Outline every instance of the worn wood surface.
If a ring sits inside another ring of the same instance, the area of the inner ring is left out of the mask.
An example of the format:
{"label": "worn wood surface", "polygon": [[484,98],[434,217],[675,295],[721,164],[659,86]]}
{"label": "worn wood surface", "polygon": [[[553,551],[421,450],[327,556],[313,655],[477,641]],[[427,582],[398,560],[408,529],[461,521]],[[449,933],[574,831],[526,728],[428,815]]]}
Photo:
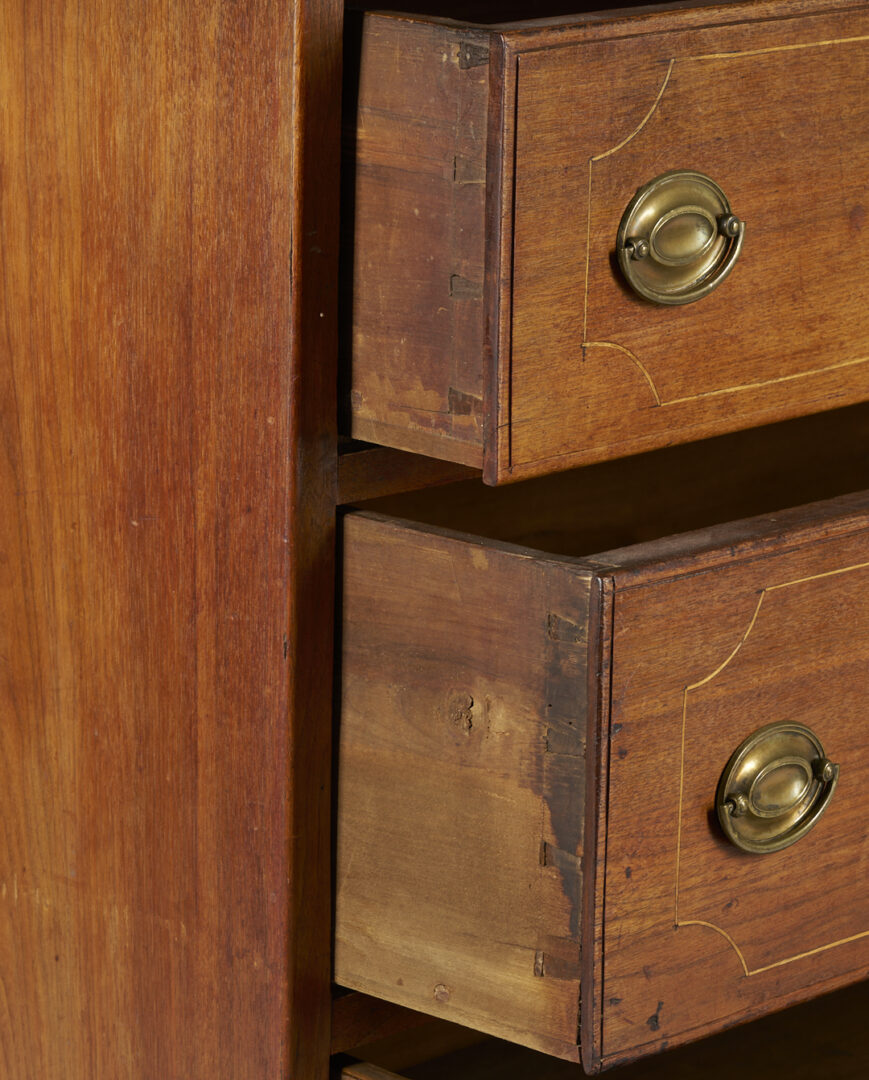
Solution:
{"label": "worn wood surface", "polygon": [[[326,508],[333,422],[335,210],[334,162],[337,145],[338,11],[329,1],[243,9],[224,3],[4,3],[0,7],[0,269],[0,676],[2,783],[0,787],[0,1057],[9,1080],[325,1076],[328,1047],[328,688],[330,544]],[[317,195],[297,201],[313,175]]]}
{"label": "worn wood surface", "polygon": [[[452,395],[457,349],[468,347],[476,358],[460,388],[471,399],[488,482],[522,478],[831,408],[869,398],[867,273],[850,256],[865,229],[869,58],[869,12],[863,0],[834,6],[785,1],[611,14],[530,23],[488,32],[489,92],[475,106],[489,112],[484,186],[464,206],[461,233],[442,204],[458,141],[478,135],[476,156],[483,161],[483,124],[445,74],[460,75],[447,65],[434,95],[403,68],[406,43],[418,64],[456,54],[461,33],[451,26],[390,16],[369,16],[364,39],[379,76],[361,83],[356,218],[358,236],[353,366],[366,394],[350,403],[355,416],[379,441],[469,463],[467,430],[456,440],[453,404],[469,400]],[[743,256],[727,283],[701,302],[678,308],[658,308],[630,294],[613,264],[614,237],[625,206],[640,185],[672,168],[700,169],[720,183],[747,227]],[[443,294],[459,244],[485,258],[485,289],[459,326]],[[392,116],[380,101],[381,85],[401,94],[431,127],[423,159],[403,114]],[[374,189],[376,154],[392,161],[387,190]],[[415,288],[417,304],[395,303]],[[377,261],[359,269],[363,249]],[[432,414],[419,410],[427,394]]]}
{"label": "worn wood surface", "polygon": [[409,21],[367,19],[357,57],[358,103],[348,105],[348,128],[354,135],[349,165],[355,172],[347,231],[352,250],[352,311],[351,434],[358,438],[479,467],[482,461],[483,424],[482,400],[484,256],[485,234],[479,225],[485,212],[486,138],[488,88],[487,35]]}
{"label": "worn wood surface", "polygon": [[345,520],[335,976],[338,983],[566,1057],[577,1057],[580,871],[583,834],[585,655],[589,575],[568,561],[552,561],[358,514]]}

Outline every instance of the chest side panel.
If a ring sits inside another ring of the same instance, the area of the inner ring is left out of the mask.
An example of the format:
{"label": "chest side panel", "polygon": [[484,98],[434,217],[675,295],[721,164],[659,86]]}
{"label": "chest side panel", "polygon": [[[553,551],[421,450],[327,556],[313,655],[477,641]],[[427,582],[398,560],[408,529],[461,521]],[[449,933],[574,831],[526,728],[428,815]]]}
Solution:
{"label": "chest side panel", "polygon": [[347,184],[344,227],[349,259],[352,245],[352,296],[347,297],[348,314],[352,315],[351,433],[356,437],[479,466],[482,460],[485,232],[490,36],[483,32],[373,16],[365,18],[350,56],[358,54],[358,102],[347,104],[347,165],[353,181]]}

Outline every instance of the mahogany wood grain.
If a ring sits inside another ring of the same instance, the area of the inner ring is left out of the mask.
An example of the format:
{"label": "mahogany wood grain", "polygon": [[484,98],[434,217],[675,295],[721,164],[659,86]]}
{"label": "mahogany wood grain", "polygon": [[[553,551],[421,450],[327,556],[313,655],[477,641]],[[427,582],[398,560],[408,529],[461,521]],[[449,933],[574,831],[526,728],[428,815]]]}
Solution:
{"label": "mahogany wood grain", "polygon": [[[866,275],[854,267],[848,251],[862,228],[869,149],[863,135],[869,123],[864,85],[869,74],[868,13],[865,7],[852,13],[816,14],[785,22],[752,22],[716,29],[659,34],[589,50],[584,45],[516,55],[520,70],[512,310],[510,462],[515,475],[546,471],[546,459],[579,463],[768,422],[869,397],[869,301]],[[745,249],[727,283],[700,302],[679,309],[649,305],[632,295],[611,266],[615,227],[636,188],[668,169],[689,167],[708,174],[721,184],[746,226]],[[832,161],[842,162],[834,188],[826,182]],[[786,254],[780,246],[783,227],[790,238]],[[553,217],[563,225],[556,233],[546,227]]]}
{"label": "mahogany wood grain", "polygon": [[[401,447],[483,467],[488,483],[518,479],[836,407],[869,398],[867,277],[850,255],[865,225],[867,22],[866,0],[828,6],[799,0],[700,7],[639,8],[484,29],[404,16],[367,16],[363,25],[355,213],[357,244],[352,361],[354,433]],[[656,307],[630,294],[614,266],[613,245],[621,213],[638,187],[673,167],[700,169],[720,182],[747,225],[744,253],[727,283],[702,301],[683,308]],[[476,163],[477,198],[460,204],[457,165],[468,153]],[[484,256],[483,292],[462,285],[459,305],[447,283],[464,280],[469,251],[478,270]],[[437,93],[417,73],[424,63],[440,72]],[[488,87],[478,75],[472,101],[465,80],[488,63]],[[459,354],[465,379],[455,381]]]}
{"label": "mahogany wood grain", "polygon": [[9,1080],[151,1080],[155,1077],[326,1077],[328,1048],[328,835],[331,504],[334,498],[334,302],[339,11],[330,0],[241,7],[225,3],[8,3],[0,4],[0,507],[0,761],[0,1060]]}

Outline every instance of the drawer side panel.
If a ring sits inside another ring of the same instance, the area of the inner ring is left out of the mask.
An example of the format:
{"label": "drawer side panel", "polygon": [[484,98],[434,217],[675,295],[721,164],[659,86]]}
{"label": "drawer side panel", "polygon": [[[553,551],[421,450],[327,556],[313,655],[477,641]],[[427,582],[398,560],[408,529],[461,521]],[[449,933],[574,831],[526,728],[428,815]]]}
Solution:
{"label": "drawer side panel", "polygon": [[489,86],[489,34],[369,15],[362,23],[358,106],[347,130],[355,129],[355,170],[352,205],[345,206],[344,234],[353,239],[351,434],[360,438],[479,467],[482,463],[483,427],[483,358],[487,129]]}
{"label": "drawer side panel", "polygon": [[363,515],[346,519],[343,606],[343,666],[341,710],[335,978],[339,983],[569,1059],[577,1059],[585,778],[587,634],[590,577],[578,567]]}

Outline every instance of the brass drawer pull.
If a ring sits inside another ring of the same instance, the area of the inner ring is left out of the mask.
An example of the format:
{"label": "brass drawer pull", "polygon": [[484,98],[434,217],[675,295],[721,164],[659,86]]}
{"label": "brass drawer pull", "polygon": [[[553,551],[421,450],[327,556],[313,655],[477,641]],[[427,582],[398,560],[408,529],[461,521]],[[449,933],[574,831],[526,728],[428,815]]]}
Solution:
{"label": "brass drawer pull", "polygon": [[618,231],[617,252],[621,270],[633,290],[644,298],[661,305],[682,305],[701,299],[717,287],[731,272],[741,252],[745,231],[744,223],[734,214],[722,189],[707,176],[694,171],[678,170],[661,175],[639,189],[625,210]]}
{"label": "brass drawer pull", "polygon": [[797,841],[815,825],[828,806],[838,780],[839,766],[828,761],[819,738],[807,727],[799,723],[779,722],[761,728],[741,743],[730,759],[719,782],[716,798],[718,819],[728,839],[742,850],[758,853],[778,851]]}

